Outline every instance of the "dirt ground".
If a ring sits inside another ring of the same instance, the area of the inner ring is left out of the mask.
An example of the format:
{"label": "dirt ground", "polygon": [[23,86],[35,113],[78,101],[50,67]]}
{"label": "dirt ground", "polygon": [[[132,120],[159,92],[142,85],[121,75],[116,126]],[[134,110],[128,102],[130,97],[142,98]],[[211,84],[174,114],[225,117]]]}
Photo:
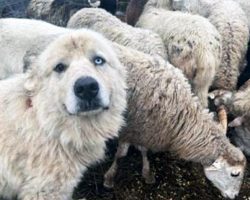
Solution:
{"label": "dirt ground", "polygon": [[[76,190],[75,189],[74,199],[80,199],[84,197],[88,200],[199,200],[218,200],[223,199],[219,192],[205,177],[201,165],[180,160],[167,153],[154,153],[150,152],[149,155],[152,170],[155,172],[156,182],[154,185],[146,185],[141,175],[141,157],[138,151],[133,148],[131,148],[127,157],[123,158],[119,161],[119,170],[115,182],[116,183],[114,189],[110,190],[103,188],[103,175],[111,164],[113,155],[109,152],[108,153],[106,161],[95,166],[88,171],[83,180]],[[250,178],[249,169],[248,167],[240,193],[236,200],[250,200]],[[114,144],[109,145],[109,149],[114,149]]]}

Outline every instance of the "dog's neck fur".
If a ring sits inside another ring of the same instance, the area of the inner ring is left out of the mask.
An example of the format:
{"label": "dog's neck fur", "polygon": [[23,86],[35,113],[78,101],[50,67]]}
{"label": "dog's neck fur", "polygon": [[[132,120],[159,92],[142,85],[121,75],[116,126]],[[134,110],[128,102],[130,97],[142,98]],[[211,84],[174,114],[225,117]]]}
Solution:
{"label": "dog's neck fur", "polygon": [[[91,152],[95,150],[96,146],[105,146],[105,141],[104,143],[102,131],[106,131],[101,127],[95,126],[96,130],[91,129],[90,125],[98,124],[95,120],[90,117],[78,116],[70,116],[69,114],[61,112],[62,113],[55,112],[53,107],[47,104],[42,105],[37,104],[36,97],[33,98],[28,98],[27,101],[29,110],[33,110],[36,114],[37,124],[41,124],[41,126],[36,128],[39,130],[37,137],[44,137],[44,133],[49,140],[53,140],[62,146],[63,149],[74,152],[75,155],[78,154],[78,156],[87,152]],[[102,156],[105,152],[99,152]],[[86,164],[86,161],[80,161]],[[30,117],[34,117],[31,114]],[[96,157],[94,160],[98,160]],[[45,121],[40,120],[42,119],[45,120]],[[112,134],[109,135],[112,137]]]}

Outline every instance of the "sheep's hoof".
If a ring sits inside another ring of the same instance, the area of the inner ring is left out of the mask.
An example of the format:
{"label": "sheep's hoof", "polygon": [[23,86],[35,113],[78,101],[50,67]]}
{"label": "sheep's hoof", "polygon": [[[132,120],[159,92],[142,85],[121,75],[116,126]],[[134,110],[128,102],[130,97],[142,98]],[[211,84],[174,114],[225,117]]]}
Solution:
{"label": "sheep's hoof", "polygon": [[144,176],[144,177],[146,184],[154,184],[156,182],[155,177],[153,173],[148,173],[148,174]]}
{"label": "sheep's hoof", "polygon": [[105,188],[112,189],[114,186],[114,182],[113,178],[107,178],[105,177],[103,185]]}

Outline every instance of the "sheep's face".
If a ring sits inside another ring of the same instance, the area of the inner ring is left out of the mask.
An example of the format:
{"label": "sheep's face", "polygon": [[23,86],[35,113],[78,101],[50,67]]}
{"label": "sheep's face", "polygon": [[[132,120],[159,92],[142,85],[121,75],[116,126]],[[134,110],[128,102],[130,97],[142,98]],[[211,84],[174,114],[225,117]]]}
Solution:
{"label": "sheep's face", "polygon": [[245,158],[243,154],[241,152],[243,161],[241,162],[236,165],[232,165],[228,163],[227,159],[223,158],[222,156],[217,159],[212,165],[204,168],[205,173],[207,178],[220,190],[222,195],[227,198],[234,199],[238,194],[239,193],[243,178],[244,174],[245,162]]}

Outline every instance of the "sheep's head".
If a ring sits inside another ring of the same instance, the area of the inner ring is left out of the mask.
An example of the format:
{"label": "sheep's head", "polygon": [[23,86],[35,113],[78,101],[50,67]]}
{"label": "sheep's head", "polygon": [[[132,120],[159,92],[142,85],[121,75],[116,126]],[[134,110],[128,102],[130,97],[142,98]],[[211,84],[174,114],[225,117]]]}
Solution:
{"label": "sheep's head", "polygon": [[207,167],[203,167],[207,178],[220,190],[222,195],[228,198],[233,199],[238,195],[243,180],[245,167],[246,163],[246,160],[242,152],[238,149],[234,147],[233,146],[236,155],[235,156],[239,159],[236,163],[235,158],[231,158],[223,156],[221,156],[211,165]]}
{"label": "sheep's head", "polygon": [[232,122],[230,122],[228,126],[234,128],[234,132],[233,130],[231,136],[231,141],[244,152],[245,155],[250,156],[250,118],[249,114],[244,114],[244,115],[236,117]]}
{"label": "sheep's head", "polygon": [[212,100],[213,100],[214,104],[218,107],[219,106],[224,105],[228,107],[229,106],[231,106],[233,99],[233,95],[234,95],[231,91],[223,90],[215,90],[210,93],[209,93],[208,97]]}
{"label": "sheep's head", "polygon": [[246,159],[243,153],[239,149],[232,145],[226,137],[227,127],[227,114],[224,106],[220,106],[218,110],[218,117],[221,125],[224,130],[221,139],[225,141],[218,145],[223,149],[223,150],[220,156],[209,166],[204,166],[204,171],[206,176],[221,192],[223,196],[228,198],[233,199],[238,195],[243,180],[246,163]]}

